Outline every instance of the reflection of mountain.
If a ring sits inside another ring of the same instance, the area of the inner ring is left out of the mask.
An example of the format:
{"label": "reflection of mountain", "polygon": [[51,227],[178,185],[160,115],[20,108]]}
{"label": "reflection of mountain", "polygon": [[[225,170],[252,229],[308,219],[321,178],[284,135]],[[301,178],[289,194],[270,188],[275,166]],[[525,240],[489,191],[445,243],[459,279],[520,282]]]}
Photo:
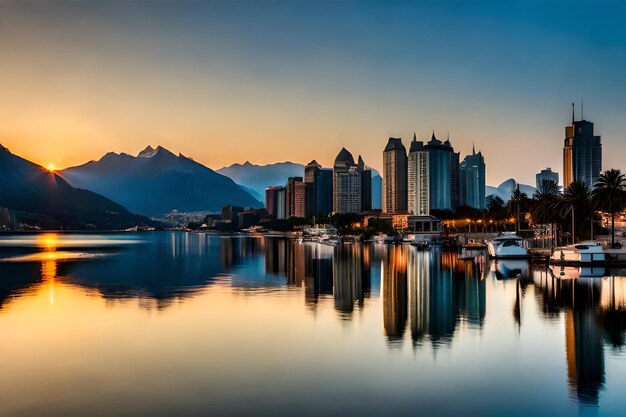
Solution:
{"label": "reflection of mountain", "polygon": [[21,294],[26,293],[35,286],[41,284],[41,264],[37,263],[0,263],[0,289],[0,310],[6,308],[9,303],[15,298],[20,296]]}
{"label": "reflection of mountain", "polygon": [[542,312],[552,318],[557,317],[560,312],[565,312],[565,324],[566,354],[568,370],[568,380],[573,398],[584,404],[598,404],[599,394],[605,383],[604,354],[604,343],[621,348],[624,344],[624,335],[626,331],[626,278],[586,279],[559,279],[546,272],[535,271],[534,278],[536,293],[540,296]]}

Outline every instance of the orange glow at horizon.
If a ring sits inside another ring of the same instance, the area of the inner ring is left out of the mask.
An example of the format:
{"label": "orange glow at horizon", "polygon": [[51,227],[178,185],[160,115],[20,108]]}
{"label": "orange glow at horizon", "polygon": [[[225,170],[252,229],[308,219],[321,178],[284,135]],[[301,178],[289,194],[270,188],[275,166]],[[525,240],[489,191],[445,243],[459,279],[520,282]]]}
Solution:
{"label": "orange glow at horizon", "polygon": [[46,168],[48,171],[53,172],[54,172],[56,168],[55,169],[55,165],[51,162],[49,162]]}

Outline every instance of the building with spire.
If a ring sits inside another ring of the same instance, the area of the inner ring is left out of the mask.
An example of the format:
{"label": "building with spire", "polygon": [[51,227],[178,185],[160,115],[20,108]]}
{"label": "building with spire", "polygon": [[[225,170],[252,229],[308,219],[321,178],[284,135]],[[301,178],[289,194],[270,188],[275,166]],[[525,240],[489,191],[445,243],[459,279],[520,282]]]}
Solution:
{"label": "building with spire", "polygon": [[352,155],[347,149],[342,148],[335,159],[333,169],[333,211],[336,213],[357,213],[361,211],[361,191],[362,185],[360,173]]}
{"label": "building with spire", "polygon": [[384,204],[383,211],[389,213],[398,213],[407,212],[408,208],[407,203],[407,155],[406,150],[400,138],[389,138],[388,142],[383,153],[383,182]]}
{"label": "building with spire", "polygon": [[433,130],[432,138],[424,147],[428,153],[429,159],[429,175],[430,209],[444,210],[448,210],[452,209],[451,192],[452,185],[451,164],[453,150],[448,139],[445,143],[437,139]]}
{"label": "building with spire", "polygon": [[430,206],[429,195],[430,191],[429,182],[429,156],[422,141],[418,141],[415,133],[409,149],[407,174],[408,176],[408,182],[407,186],[408,192],[408,213],[415,215],[429,215],[430,211]]}
{"label": "building with spire", "polygon": [[594,135],[594,124],[584,119],[581,111],[581,120],[576,121],[574,104],[572,102],[572,125],[566,126],[563,153],[563,186],[568,187],[572,182],[577,181],[582,182],[591,187],[595,184],[599,177],[602,167],[602,152],[601,137]]}
{"label": "building with spire", "polygon": [[460,205],[464,205],[478,209],[486,209],[486,168],[484,158],[481,152],[476,153],[473,145],[472,154],[466,156],[460,166],[459,172],[460,180]]}

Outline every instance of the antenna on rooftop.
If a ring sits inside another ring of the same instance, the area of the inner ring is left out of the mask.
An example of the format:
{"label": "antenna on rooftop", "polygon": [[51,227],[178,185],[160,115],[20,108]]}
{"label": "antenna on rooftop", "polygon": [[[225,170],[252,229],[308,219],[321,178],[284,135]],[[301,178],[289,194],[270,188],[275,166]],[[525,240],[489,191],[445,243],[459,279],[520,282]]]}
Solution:
{"label": "antenna on rooftop", "polygon": [[583,98],[581,95],[581,120],[584,120],[584,105]]}

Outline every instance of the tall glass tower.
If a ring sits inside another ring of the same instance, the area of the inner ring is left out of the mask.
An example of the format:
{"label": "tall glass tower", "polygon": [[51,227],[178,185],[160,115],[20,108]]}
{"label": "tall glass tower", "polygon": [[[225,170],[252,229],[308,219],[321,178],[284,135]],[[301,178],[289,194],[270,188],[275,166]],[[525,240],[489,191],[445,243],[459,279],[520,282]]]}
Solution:
{"label": "tall glass tower", "polygon": [[572,182],[577,181],[583,182],[591,188],[595,184],[599,177],[602,167],[602,153],[601,136],[594,136],[594,124],[582,118],[578,121],[575,120],[574,109],[574,105],[572,102],[572,125],[566,126],[563,153],[563,183],[564,187],[569,186]]}

